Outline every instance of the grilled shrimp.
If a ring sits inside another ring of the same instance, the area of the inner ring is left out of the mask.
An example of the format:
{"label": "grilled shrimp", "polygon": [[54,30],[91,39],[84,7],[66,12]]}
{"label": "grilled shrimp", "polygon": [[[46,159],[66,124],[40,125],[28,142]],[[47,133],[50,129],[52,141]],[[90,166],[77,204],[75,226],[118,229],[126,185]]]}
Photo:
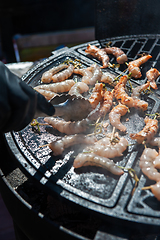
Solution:
{"label": "grilled shrimp", "polygon": [[106,83],[114,87],[117,83],[115,80],[116,76],[115,75],[108,72],[103,72],[101,79],[101,83],[102,82]]}
{"label": "grilled shrimp", "polygon": [[99,103],[100,102],[102,101],[102,94],[103,84],[101,83],[96,83],[91,95],[89,99],[89,101],[91,104],[93,109],[97,108],[96,107]]}
{"label": "grilled shrimp", "polygon": [[133,97],[135,99],[140,99],[140,95],[142,91],[146,90],[150,85],[150,83],[148,82],[144,84],[134,88],[132,88],[132,92],[131,97]]}
{"label": "grilled shrimp", "polygon": [[80,121],[75,122],[67,121],[52,117],[45,117],[44,120],[46,122],[54,128],[58,130],[59,132],[64,133],[68,135],[76,134],[78,133],[85,132],[89,126],[89,125],[91,121],[87,119],[87,118]]}
{"label": "grilled shrimp", "polygon": [[118,143],[113,144],[109,138],[108,137],[104,137],[106,138],[103,138],[94,144],[95,145],[91,148],[91,152],[93,150],[94,153],[100,156],[110,158],[118,157],[123,155],[122,153],[127,149],[128,145],[128,140],[123,137],[122,136],[118,142]]}
{"label": "grilled shrimp", "polygon": [[73,165],[74,168],[79,168],[83,166],[96,166],[101,167],[106,169],[110,172],[116,175],[122,175],[124,173],[122,169],[121,169],[115,164],[113,160],[107,159],[109,158],[99,156],[93,153],[87,153],[83,152],[85,153],[79,153],[75,159]]}
{"label": "grilled shrimp", "polygon": [[114,89],[115,89],[114,94],[114,95],[118,102],[119,100],[121,103],[122,104],[126,105],[130,108],[134,106],[134,101],[132,97],[128,96],[128,95],[125,90],[125,87],[128,80],[128,76],[127,75],[123,75],[125,76],[122,76],[117,84]]}
{"label": "grilled shrimp", "polygon": [[160,168],[160,137],[156,137],[154,138],[148,143],[152,146],[157,146],[159,150],[159,154],[154,161],[154,165],[156,168]]}
{"label": "grilled shrimp", "polygon": [[92,76],[88,82],[87,84],[91,85],[95,85],[95,83],[101,80],[102,74],[101,68],[96,64],[92,64],[91,66],[86,69],[90,70],[92,72]]}
{"label": "grilled shrimp", "polygon": [[103,101],[101,105],[100,112],[99,112],[101,116],[105,116],[107,112],[108,113],[110,111],[113,101],[113,91],[109,92],[111,91],[104,90],[106,91],[103,93]]}
{"label": "grilled shrimp", "polygon": [[92,73],[89,69],[85,68],[81,69],[77,68],[78,69],[74,69],[74,73],[77,74],[78,74],[83,76],[81,80],[83,82],[87,84],[89,83],[92,76]]}
{"label": "grilled shrimp", "polygon": [[128,111],[128,107],[126,105],[120,104],[116,106],[111,110],[111,112],[109,114],[109,118],[111,125],[117,129],[118,129],[123,132],[125,132],[127,130],[125,126],[120,122],[121,116],[124,116],[127,112]]}
{"label": "grilled shrimp", "polygon": [[160,137],[156,137],[152,139],[150,139],[152,140],[148,143],[153,146],[157,146],[159,149],[159,154],[160,152]]}
{"label": "grilled shrimp", "polygon": [[142,111],[146,111],[148,107],[148,103],[145,101],[138,99],[134,99],[134,107],[138,109],[141,109]]}
{"label": "grilled shrimp", "polygon": [[157,181],[160,181],[160,173],[157,171],[156,166],[157,168],[159,164],[155,164],[156,159],[158,156],[158,158],[160,157],[155,149],[147,148],[145,148],[140,158],[140,160],[139,165],[142,171],[149,179]]}
{"label": "grilled shrimp", "polygon": [[90,45],[90,44],[86,47],[88,48],[84,51],[87,53],[98,59],[100,61],[102,61],[102,65],[104,65],[100,68],[107,68],[109,63],[109,58],[105,50],[106,49],[100,49],[94,45]]}
{"label": "grilled shrimp", "polygon": [[66,148],[67,148],[71,146],[83,143],[88,144],[93,144],[97,141],[96,137],[92,135],[93,136],[89,136],[81,134],[76,134],[74,135],[64,136],[62,139],[54,141],[49,144],[50,149],[53,151],[53,155],[57,156],[58,155],[62,154],[65,149]]}
{"label": "grilled shrimp", "polygon": [[127,55],[119,48],[117,47],[106,47],[105,50],[107,54],[113,54],[116,58],[116,59],[119,64],[123,64],[123,63],[128,61]]}
{"label": "grilled shrimp", "polygon": [[88,91],[89,89],[88,85],[86,83],[82,82],[78,82],[74,84],[69,91],[69,94],[72,95],[81,96],[81,94]]}
{"label": "grilled shrimp", "polygon": [[148,187],[149,190],[150,188],[153,194],[157,199],[159,202],[160,200],[160,181],[157,182],[157,183]]}
{"label": "grilled shrimp", "polygon": [[47,100],[49,101],[50,100],[54,97],[58,95],[57,93],[50,91],[49,91],[42,89],[35,89],[36,91],[43,95],[46,99]]}
{"label": "grilled shrimp", "polygon": [[154,89],[157,89],[157,86],[155,81],[158,77],[160,74],[160,73],[156,68],[152,68],[146,72],[146,76],[149,82],[150,82],[150,86]]}
{"label": "grilled shrimp", "polygon": [[133,139],[137,140],[138,143],[143,143],[145,141],[147,143],[149,143],[153,138],[157,132],[158,130],[158,120],[154,119],[150,119],[150,118],[146,116],[144,120],[145,124],[146,124],[144,128],[138,133],[133,134],[135,133],[130,134],[130,137]]}
{"label": "grilled shrimp", "polygon": [[69,67],[68,66],[67,64],[61,64],[57,66],[52,68],[47,71],[43,73],[41,80],[43,83],[50,83],[52,80],[52,76],[62,70]]}
{"label": "grilled shrimp", "polygon": [[146,62],[151,58],[153,57],[150,55],[146,55],[144,56],[143,56],[133,61],[129,62],[128,67],[129,73],[133,74],[130,76],[133,77],[137,79],[141,77],[142,75],[139,67]]}
{"label": "grilled shrimp", "polygon": [[122,103],[120,104],[123,104],[129,107],[130,108],[134,107],[135,108],[140,109],[144,111],[146,111],[148,107],[148,103],[142,100],[138,99],[128,96],[128,95],[125,90],[126,82],[127,84],[128,77],[129,76],[125,75],[121,77],[119,81],[115,87],[115,89],[114,94],[116,99]]}
{"label": "grilled shrimp", "polygon": [[53,75],[51,78],[53,82],[59,82],[63,81],[67,79],[73,74],[74,66],[71,64],[70,64],[67,69],[64,70],[58,73]]}
{"label": "grilled shrimp", "polygon": [[158,155],[155,159],[153,163],[155,168],[159,168],[160,170],[160,155]]}
{"label": "grilled shrimp", "polygon": [[68,92],[75,83],[74,80],[66,80],[66,81],[54,83],[48,84],[39,85],[34,88],[37,91],[47,98],[49,100],[56,94],[54,93],[59,93]]}

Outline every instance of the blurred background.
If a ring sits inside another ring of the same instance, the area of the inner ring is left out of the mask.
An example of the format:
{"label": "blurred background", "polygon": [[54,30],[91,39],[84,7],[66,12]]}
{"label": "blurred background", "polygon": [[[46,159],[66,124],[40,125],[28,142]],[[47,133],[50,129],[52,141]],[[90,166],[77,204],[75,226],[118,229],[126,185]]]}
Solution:
{"label": "blurred background", "polygon": [[95,37],[94,28],[95,8],[93,0],[52,0],[6,0],[0,2],[0,60],[7,63],[22,61],[34,61],[45,58],[50,56],[52,50],[66,46],[70,47],[81,43],[93,40]]}

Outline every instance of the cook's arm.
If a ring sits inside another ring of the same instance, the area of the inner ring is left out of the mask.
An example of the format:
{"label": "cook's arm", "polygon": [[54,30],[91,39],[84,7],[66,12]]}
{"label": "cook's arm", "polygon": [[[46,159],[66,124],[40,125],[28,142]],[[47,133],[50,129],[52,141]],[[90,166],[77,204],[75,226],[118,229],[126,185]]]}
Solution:
{"label": "cook's arm", "polygon": [[[4,133],[12,130],[17,131],[21,130],[31,122],[34,116],[36,109],[38,105],[38,99],[36,91],[34,90],[19,78],[15,75],[1,62],[0,63],[0,131]],[[54,107],[44,99],[44,101],[46,101],[46,108],[41,110],[45,112],[45,113],[49,115],[53,115],[55,110],[54,111]],[[42,98],[44,98],[43,95]]]}

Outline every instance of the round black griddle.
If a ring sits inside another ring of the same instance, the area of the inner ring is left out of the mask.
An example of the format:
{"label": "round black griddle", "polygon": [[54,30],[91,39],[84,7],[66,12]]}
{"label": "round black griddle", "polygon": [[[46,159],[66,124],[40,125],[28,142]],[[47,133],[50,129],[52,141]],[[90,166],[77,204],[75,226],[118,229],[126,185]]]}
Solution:
{"label": "round black griddle", "polygon": [[[11,154],[19,164],[20,169],[29,177],[34,178],[39,185],[51,194],[53,193],[83,208],[99,214],[104,219],[118,223],[134,225],[146,228],[150,226],[149,231],[156,230],[160,227],[160,203],[153,195],[150,190],[140,190],[145,186],[153,184],[153,182],[149,181],[142,173],[139,167],[139,159],[144,148],[144,145],[130,145],[124,153],[123,157],[117,158],[118,165],[128,168],[133,168],[140,180],[138,185],[133,194],[132,193],[135,182],[126,171],[122,176],[118,177],[111,174],[106,170],[95,167],[85,167],[75,170],[73,167],[73,163],[76,152],[76,147],[72,148],[66,149],[63,156],[53,156],[51,150],[46,146],[42,146],[53,140],[58,139],[60,135],[58,131],[53,132],[50,127],[40,126],[41,132],[37,133],[29,124],[26,128],[19,132],[12,132],[5,134],[6,143]],[[98,60],[85,53],[85,50],[88,44],[93,44],[99,47],[104,46],[107,42],[111,41],[113,46],[119,47],[128,55],[128,61],[136,59],[138,54],[147,53],[152,55],[152,59],[142,66],[142,78],[139,80],[130,79],[134,87],[147,81],[145,74],[152,66],[160,70],[160,35],[142,35],[140,36],[133,36],[119,37],[90,42],[69,49],[67,48],[54,52],[52,56],[39,63],[22,77],[22,80],[33,86],[39,85],[42,74],[50,68],[59,64],[69,59],[74,60],[79,59],[83,67],[87,67],[94,63],[101,64]],[[140,131],[143,127],[145,114],[134,110],[127,114],[129,121],[125,121],[125,117],[121,121],[126,125],[128,132],[126,136],[129,142],[132,143],[129,134]],[[158,87],[157,91],[153,91],[149,94],[142,95],[143,99],[148,102],[149,106],[147,112],[149,114],[159,112],[160,106],[160,102],[159,98],[160,94],[159,77],[156,82]],[[118,75],[127,68],[125,64],[118,69],[109,68],[102,71],[109,71]],[[115,57],[110,56],[110,63],[116,63]],[[43,118],[39,118],[39,122],[43,122]],[[111,89],[108,85],[106,89]],[[78,76],[73,77],[78,79]]]}

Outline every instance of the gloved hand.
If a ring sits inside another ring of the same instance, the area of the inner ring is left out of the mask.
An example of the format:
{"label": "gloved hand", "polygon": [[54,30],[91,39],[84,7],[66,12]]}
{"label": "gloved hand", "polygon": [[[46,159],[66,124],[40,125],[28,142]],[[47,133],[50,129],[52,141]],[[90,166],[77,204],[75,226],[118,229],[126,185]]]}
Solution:
{"label": "gloved hand", "polygon": [[[34,117],[35,112],[37,107],[37,92],[34,90],[19,78],[15,75],[1,62],[0,63],[0,131],[4,133],[10,131],[14,130],[15,131],[19,131],[21,130],[31,122]],[[54,113],[54,108],[51,104],[46,101],[46,109],[43,110],[46,114],[51,115],[55,114]],[[45,98],[42,96],[41,94],[42,98]]]}

